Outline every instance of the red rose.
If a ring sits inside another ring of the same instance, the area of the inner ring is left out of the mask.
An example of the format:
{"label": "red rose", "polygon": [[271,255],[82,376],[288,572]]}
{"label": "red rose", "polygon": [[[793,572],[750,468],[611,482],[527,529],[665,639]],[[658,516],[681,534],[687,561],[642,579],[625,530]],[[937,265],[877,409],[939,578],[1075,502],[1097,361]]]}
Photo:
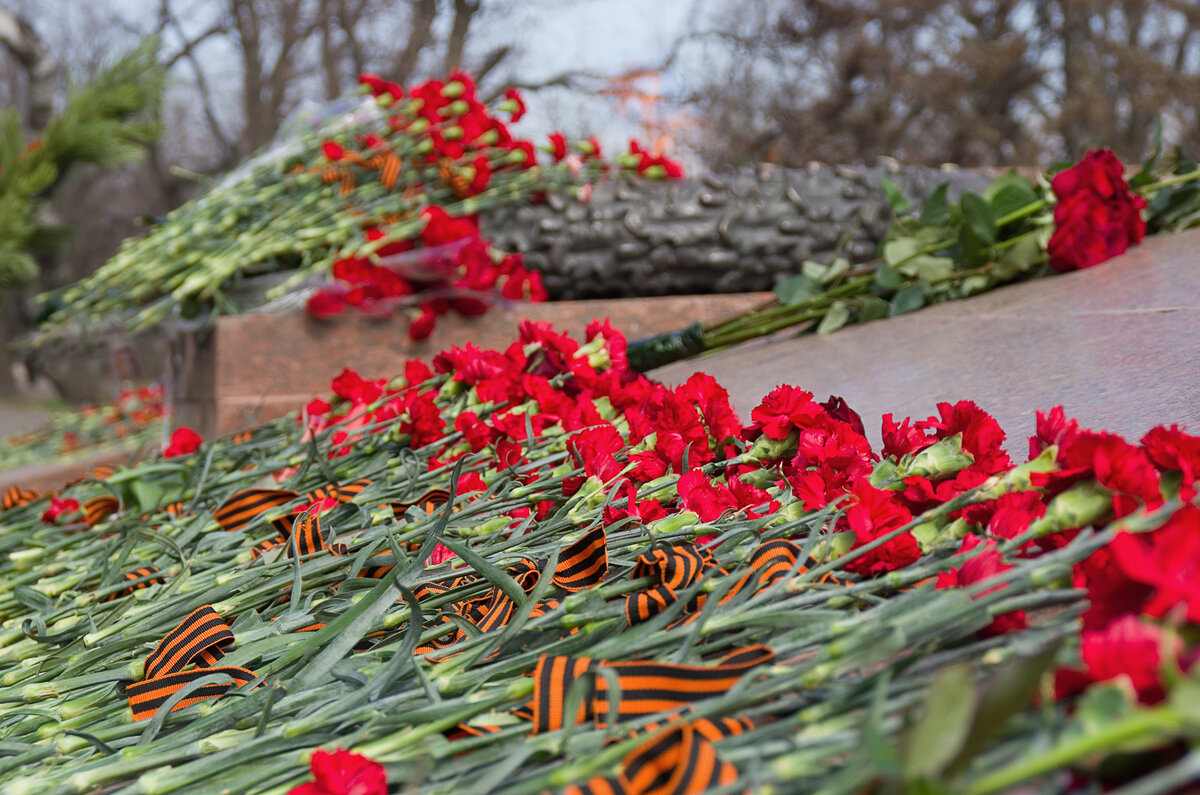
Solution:
{"label": "red rose", "polygon": [[1145,223],[1139,212],[1147,205],[1144,199],[1130,192],[1123,176],[1124,167],[1110,150],[1092,150],[1075,166],[1056,175],[1050,184],[1059,202],[1054,211],[1055,230],[1047,246],[1051,265],[1060,272],[1091,267],[1126,251],[1128,247],[1141,241],[1145,234]]}
{"label": "red rose", "polygon": [[202,437],[194,430],[185,426],[177,429],[172,434],[170,443],[163,453],[165,459],[184,455],[188,455],[196,451],[203,441]]}
{"label": "red rose", "polygon": [[311,759],[310,768],[315,781],[299,785],[290,790],[289,795],[387,795],[387,776],[383,766],[363,756],[339,748],[332,753],[317,748]]}

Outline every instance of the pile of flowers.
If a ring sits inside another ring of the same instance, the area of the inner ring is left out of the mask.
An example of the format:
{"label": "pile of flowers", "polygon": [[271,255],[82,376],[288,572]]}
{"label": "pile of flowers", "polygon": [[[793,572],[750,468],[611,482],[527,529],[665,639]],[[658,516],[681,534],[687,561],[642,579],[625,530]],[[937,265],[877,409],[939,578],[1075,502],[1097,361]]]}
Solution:
{"label": "pile of flowers", "polygon": [[[110,261],[79,283],[40,297],[49,309],[47,321],[30,341],[35,347],[114,326],[137,331],[179,316],[186,319],[240,312],[332,274],[339,288],[325,289],[311,309],[323,316],[349,305],[383,313],[399,299],[418,295],[415,321],[428,326],[443,311],[441,291],[468,291],[478,307],[487,295],[534,300],[543,293],[535,276],[522,269],[520,261],[478,245],[467,255],[455,249],[431,250],[477,234],[459,227],[492,207],[542,200],[553,190],[588,196],[595,181],[615,173],[650,179],[682,177],[680,164],[631,142],[629,152],[605,162],[595,138],[571,142],[557,132],[542,146],[513,134],[508,127],[526,112],[523,97],[514,89],[490,107],[479,99],[472,76],[455,70],[444,80],[430,80],[407,89],[369,73],[359,76],[365,96],[360,107],[275,144],[198,198],[173,211],[144,237],[128,240]],[[417,245],[425,272],[391,272],[387,262]],[[245,286],[246,277],[283,273],[288,278],[264,291]]]}
{"label": "pile of flowers", "polygon": [[690,792],[745,789],[1000,792],[1025,784],[1085,790],[1122,781],[1187,783],[1195,775],[1196,589],[1200,439],[1173,425],[1154,428],[1139,443],[1081,428],[1058,408],[1041,414],[1022,463],[992,416],[970,400],[940,404],[928,419],[882,417],[880,447],[870,444],[863,419],[844,401],[781,385],[740,418],[719,383],[701,373],[674,387],[654,382],[630,369],[625,338],[606,322],[591,323],[582,342],[528,321],[505,351],[456,346],[388,381],[346,371],[296,416],[185,452],[77,484],[54,496],[79,506],[46,522],[47,499],[21,490],[6,497],[0,535],[10,554],[0,565],[0,677],[15,696],[0,708],[5,749],[0,776],[5,792],[130,790],[164,792],[384,793],[389,785],[432,791]]}
{"label": "pile of flowers", "polygon": [[135,449],[154,442],[161,433],[164,406],[162,386],[153,385],[123,390],[117,399],[112,403],[56,413],[46,425],[33,432],[10,438],[0,445],[0,470],[27,464],[43,462],[52,458],[99,452],[117,447]]}

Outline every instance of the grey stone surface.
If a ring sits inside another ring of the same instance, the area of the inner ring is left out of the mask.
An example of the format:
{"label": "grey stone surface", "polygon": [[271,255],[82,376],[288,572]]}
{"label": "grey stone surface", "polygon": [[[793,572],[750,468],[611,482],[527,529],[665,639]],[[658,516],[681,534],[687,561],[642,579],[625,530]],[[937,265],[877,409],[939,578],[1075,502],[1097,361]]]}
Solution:
{"label": "grey stone surface", "polygon": [[669,365],[650,374],[668,383],[678,383],[697,370],[710,373],[726,386],[744,420],[765,393],[785,382],[813,391],[820,400],[831,394],[843,396],[863,417],[871,440],[878,445],[881,414],[922,418],[936,412],[936,402],[972,399],[994,414],[1009,435],[1008,450],[1023,457],[1026,438],[1035,428],[1035,411],[1061,405],[1084,426],[1117,432],[1134,441],[1156,424],[1179,423],[1200,434],[1200,229],[1149,239],[1125,255],[1087,270],[1028,282],[902,316],[842,330],[824,337],[778,338],[755,341],[715,355]]}
{"label": "grey stone surface", "polygon": [[991,177],[983,172],[912,167],[851,167],[814,164],[804,169],[785,169],[768,165],[727,176],[671,181],[617,179],[599,184],[586,204],[553,194],[543,205],[509,207],[483,215],[483,231],[503,250],[524,252],[527,265],[540,271],[551,296],[561,299],[599,298],[769,290],[808,259],[829,262],[838,252],[857,263],[871,259],[891,220],[880,178],[887,177],[918,202],[944,181],[956,188],[983,189]]}

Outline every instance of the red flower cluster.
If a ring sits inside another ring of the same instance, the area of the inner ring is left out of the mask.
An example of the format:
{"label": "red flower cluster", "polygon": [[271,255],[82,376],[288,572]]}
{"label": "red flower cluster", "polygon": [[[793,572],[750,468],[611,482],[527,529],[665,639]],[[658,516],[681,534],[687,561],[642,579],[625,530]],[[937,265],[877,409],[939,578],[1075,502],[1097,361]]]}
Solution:
{"label": "red flower cluster", "polygon": [[[482,315],[495,299],[542,301],[549,299],[537,272],[525,270],[521,254],[500,255],[492,250],[471,219],[452,218],[441,207],[431,206],[421,211],[426,224],[417,240],[389,241],[376,252],[379,265],[364,257],[347,257],[335,263],[331,272],[336,282],[311,294],[306,310],[316,318],[331,318],[351,306],[373,316],[389,316],[398,305],[413,305],[409,334],[413,340],[427,339],[433,331],[437,317],[453,311],[466,316]],[[377,228],[366,231],[368,240],[383,240],[387,233]]]}
{"label": "red flower cluster", "polygon": [[40,517],[43,523],[51,525],[70,522],[80,518],[81,506],[77,500],[70,498],[62,498],[53,496],[50,504]]}
{"label": "red flower cluster", "polygon": [[315,780],[292,788],[288,795],[386,795],[388,791],[386,771],[382,765],[361,755],[340,748],[331,753],[318,749],[313,752],[310,763],[311,772]]}
{"label": "red flower cluster", "polygon": [[175,430],[172,434],[170,443],[163,452],[164,459],[193,454],[203,442],[202,438],[194,429],[184,426]]}
{"label": "red flower cluster", "polygon": [[629,146],[629,156],[636,161],[636,171],[643,176],[656,176],[674,179],[683,179],[684,171],[682,165],[660,153],[646,150],[637,140],[631,139]]}
{"label": "red flower cluster", "polygon": [[1078,164],[1057,174],[1050,183],[1058,202],[1054,212],[1055,230],[1047,245],[1051,266],[1061,272],[1091,267],[1126,251],[1128,247],[1141,241],[1145,234],[1145,223],[1139,212],[1147,206],[1144,199],[1131,193],[1124,178],[1124,166],[1111,150],[1090,150]]}

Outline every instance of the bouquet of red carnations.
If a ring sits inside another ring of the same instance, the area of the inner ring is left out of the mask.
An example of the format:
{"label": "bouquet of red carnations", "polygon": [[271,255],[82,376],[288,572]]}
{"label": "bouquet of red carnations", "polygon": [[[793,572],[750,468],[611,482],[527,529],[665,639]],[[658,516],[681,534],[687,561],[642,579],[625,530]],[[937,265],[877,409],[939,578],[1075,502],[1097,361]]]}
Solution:
{"label": "bouquet of red carnations", "polygon": [[1195,780],[1198,596],[1200,439],[1173,426],[1155,428],[1138,443],[1080,428],[1057,408],[1043,414],[1020,460],[993,418],[971,401],[941,404],[927,420],[882,418],[879,446],[846,402],[781,385],[743,420],[713,378],[699,374],[672,388],[631,371],[622,334],[596,322],[581,343],[531,322],[506,351],[453,348],[386,381],[347,371],[296,416],[72,486],[54,498],[76,500],[80,510],[47,516],[47,497],[14,488],[0,518],[0,679],[6,688],[0,782],[6,792],[252,792],[373,795],[394,788],[463,792],[951,791],[983,795],[1029,784],[1057,790],[1126,786],[1137,792],[1171,791]]}

